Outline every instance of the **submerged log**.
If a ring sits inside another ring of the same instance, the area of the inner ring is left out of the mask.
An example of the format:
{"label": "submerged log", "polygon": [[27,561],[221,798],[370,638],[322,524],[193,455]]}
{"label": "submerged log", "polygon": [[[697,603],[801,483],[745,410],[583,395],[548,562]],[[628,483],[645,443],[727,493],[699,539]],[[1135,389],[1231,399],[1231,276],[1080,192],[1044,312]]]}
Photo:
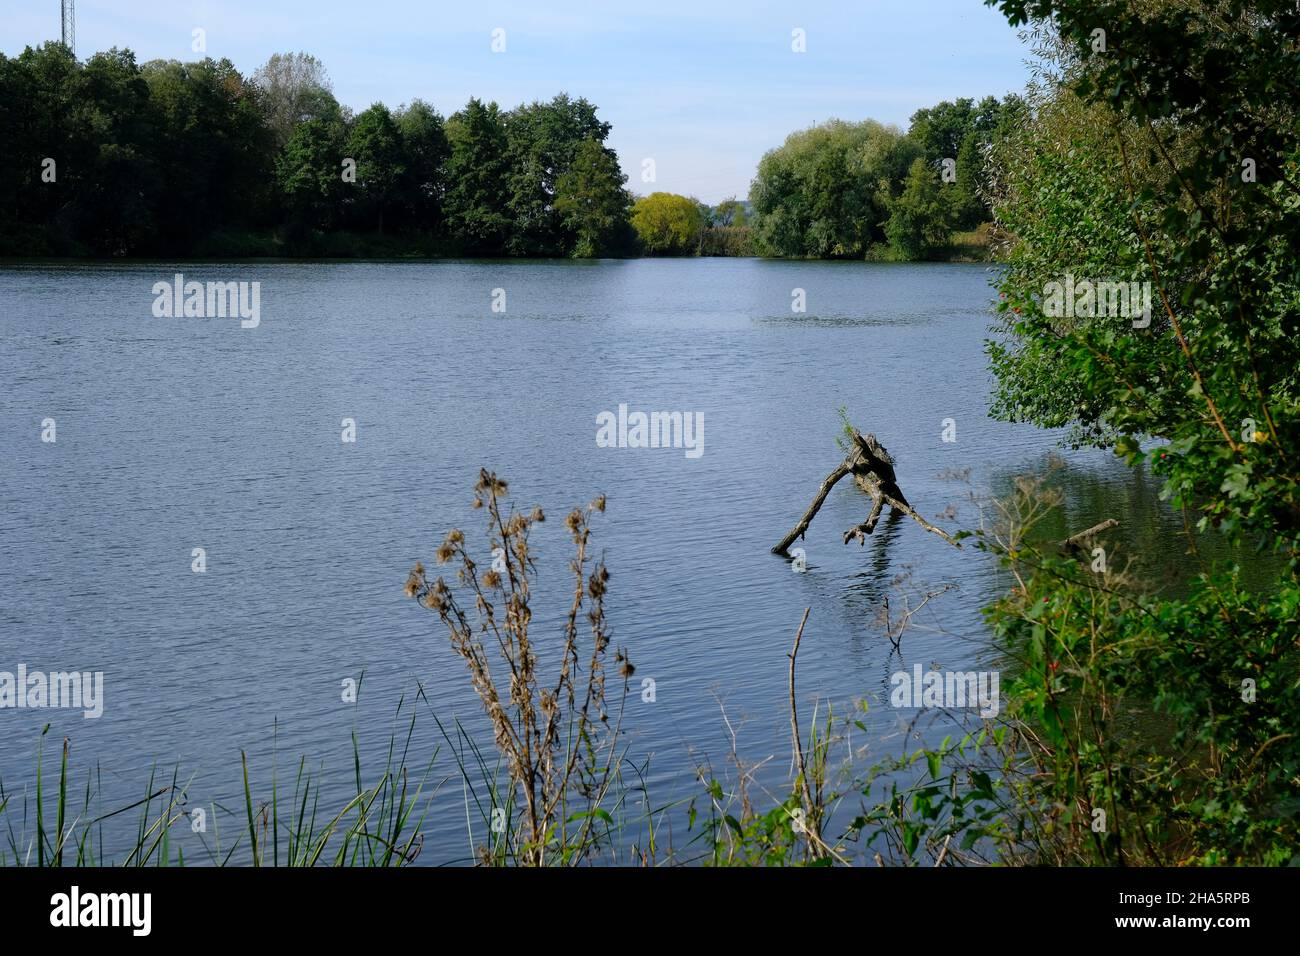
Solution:
{"label": "submerged log", "polygon": [[1060,543],[1060,550],[1065,553],[1073,553],[1079,551],[1082,545],[1100,533],[1119,526],[1119,522],[1115,519],[1111,518],[1069,537]]}
{"label": "submerged log", "polygon": [[924,528],[956,546],[961,545],[945,532],[929,523],[914,510],[898,485],[892,458],[872,433],[863,434],[855,430],[853,434],[853,446],[843,461],[822,481],[816,495],[800,520],[788,534],[771,549],[774,554],[788,556],[788,550],[795,540],[803,537],[834,485],[845,476],[852,474],[858,486],[873,499],[872,509],[865,521],[844,533],[844,544],[854,539],[865,544],[865,536],[872,533],[886,504],[890,506],[892,512],[909,515]]}

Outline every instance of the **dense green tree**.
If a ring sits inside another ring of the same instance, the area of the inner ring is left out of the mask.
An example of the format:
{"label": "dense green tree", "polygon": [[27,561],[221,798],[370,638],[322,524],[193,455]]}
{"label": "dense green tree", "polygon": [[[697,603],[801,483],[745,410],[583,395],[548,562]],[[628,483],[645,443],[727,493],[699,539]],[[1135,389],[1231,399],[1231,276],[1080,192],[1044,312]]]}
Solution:
{"label": "dense green tree", "polygon": [[447,166],[450,156],[450,148],[443,120],[439,113],[426,103],[417,99],[396,114],[396,122],[401,134],[404,151],[403,170],[399,189],[405,222],[417,231],[431,235],[441,235],[444,230],[443,202],[447,186]]}
{"label": "dense green tree", "polygon": [[372,222],[379,233],[384,231],[385,212],[397,201],[397,191],[405,172],[405,148],[399,129],[385,105],[377,103],[356,116],[350,127],[345,146],[346,154],[356,162],[356,186],[360,189],[359,219],[367,228]]}
{"label": "dense green tree", "polygon": [[[4,145],[6,173],[0,180],[0,249],[9,254],[37,254],[72,250],[76,197],[92,170],[97,148],[85,124],[86,112],[73,109],[78,105],[79,65],[62,44],[53,42],[27,49],[15,59],[0,54],[0,140]],[[54,160],[54,183],[43,181],[47,159]]]}
{"label": "dense green tree", "polygon": [[297,125],[277,159],[276,176],[290,219],[291,229],[298,230],[330,227],[337,221],[344,196],[343,163],[345,156],[345,130],[340,122],[323,119],[312,119]]}
{"label": "dense green tree", "polygon": [[622,171],[615,153],[593,138],[581,145],[569,168],[557,179],[555,208],[565,229],[577,238],[572,253],[575,257],[589,258],[624,251],[628,243],[629,215],[633,200],[626,186],[627,176]]}
{"label": "dense green tree", "polygon": [[988,165],[994,143],[1009,130],[1025,108],[1024,99],[1013,94],[1002,100],[989,96],[977,103],[968,97],[945,102],[914,112],[907,135],[934,169],[941,169],[945,159],[955,162],[956,182],[942,182],[942,194],[949,211],[949,218],[954,228],[969,229],[992,218],[988,199],[990,171]]}
{"label": "dense green tree", "polygon": [[[1117,26],[1107,32],[1107,52],[1094,50],[1091,30],[1065,28],[1071,54],[1062,67],[1066,78],[1063,105],[1047,102],[1024,131],[1001,212],[1020,240],[1005,280],[1007,336],[994,361],[1006,390],[998,407],[1008,414],[1020,408],[1047,425],[1078,421],[1105,443],[1119,441],[1125,449],[1152,435],[1173,443],[1177,451],[1162,460],[1177,487],[1213,495],[1226,512],[1276,486],[1289,450],[1282,424],[1293,420],[1300,384],[1296,379],[1300,231],[1297,227],[1293,167],[1300,159],[1296,75],[1280,69],[1293,54],[1285,36],[1264,29],[1279,16],[1282,26],[1297,20],[1282,4],[1199,0],[1189,7],[1138,11],[1129,3],[1106,4]],[[1043,284],[1065,272],[1153,283],[1151,325],[1058,318],[1045,307]],[[1013,17],[1055,10],[1072,25],[1097,5],[1006,3]],[[1069,382],[1071,396],[1031,401],[1044,377]],[[1116,51],[1144,49],[1143,80],[1135,80]],[[1242,442],[1242,420],[1263,423],[1268,443]],[[1176,27],[1194,38],[1156,34]],[[1223,502],[1224,484],[1239,490]]]}
{"label": "dense green tree", "polygon": [[[186,64],[158,61],[138,67],[131,52],[112,50],[78,64],[60,44],[51,44],[13,59],[0,58],[0,81],[6,88],[0,99],[0,120],[7,128],[4,138],[15,158],[15,189],[3,233],[12,237],[5,246],[16,252],[85,252],[114,255],[187,253],[200,237],[234,224],[264,221],[271,197],[271,149],[256,91],[227,60]],[[42,163],[49,157],[53,182],[41,182]],[[26,247],[10,248],[17,236]]]}
{"label": "dense green tree", "polygon": [[863,256],[870,245],[884,239],[883,226],[887,218],[893,184],[901,184],[916,150],[896,129],[868,120],[857,124],[836,120],[790,135],[782,146],[763,155],[749,196],[757,216],[757,239],[765,249],[777,255],[834,258]]}
{"label": "dense green tree", "polygon": [[909,260],[920,260],[933,258],[947,246],[950,235],[948,210],[938,187],[939,175],[924,159],[918,157],[913,163],[901,194],[889,202],[890,215],[885,230],[890,246],[898,258]]}
{"label": "dense green tree", "polygon": [[[907,136],[869,120],[857,124],[834,120],[791,135],[782,146],[764,155],[750,193],[759,246],[768,254],[830,258],[859,257],[888,239],[893,255],[934,255],[948,240],[936,240],[939,229],[970,229],[991,219],[987,198],[992,190],[991,155],[994,143],[1008,131],[1025,107],[1020,97],[1008,96],[1003,102],[989,96],[978,103],[965,98],[917,111]],[[919,156],[935,174],[932,178],[914,174],[914,162]],[[945,168],[955,173],[955,181],[940,174]],[[904,188],[910,190],[906,200],[898,201]],[[942,215],[937,214],[935,200],[942,206]]]}
{"label": "dense green tree", "polygon": [[571,166],[585,143],[593,140],[603,145],[611,125],[596,118],[596,106],[582,98],[574,100],[563,93],[546,102],[536,102],[516,108],[504,116],[510,173],[508,211],[513,224],[506,249],[516,255],[567,255],[577,238],[567,229],[555,204],[559,180]]}
{"label": "dense green tree", "polygon": [[76,75],[72,126],[89,138],[89,149],[82,149],[85,166],[76,173],[71,211],[77,233],[98,253],[121,256],[147,245],[154,226],[154,213],[160,190],[157,122],[150,102],[150,92],[132,53],[115,49],[92,56]]}
{"label": "dense green tree", "polygon": [[955,101],[944,101],[934,106],[917,110],[912,116],[908,134],[920,148],[925,159],[936,166],[944,158],[956,158],[964,140],[975,128],[977,111],[973,100],[969,98],[960,98]]}
{"label": "dense green tree", "polygon": [[991,213],[983,196],[987,180],[985,172],[987,144],[982,143],[977,134],[972,132],[965,137],[957,153],[954,171],[956,181],[942,183],[941,193],[946,209],[947,219],[954,228],[969,229],[991,219]]}
{"label": "dense green tree", "polygon": [[[624,177],[604,143],[610,129],[588,101],[562,95],[504,113],[475,99],[445,122],[428,104],[417,100],[394,114],[378,103],[354,117],[333,98],[322,64],[306,54],[276,54],[249,81],[227,61],[154,61],[138,68],[131,52],[114,50],[80,63],[60,44],[52,43],[11,58],[0,54],[0,132],[11,174],[0,181],[0,254],[188,254],[197,250],[310,251],[325,249],[319,230],[391,231],[421,240],[420,249],[478,254],[589,255],[614,253],[630,239]],[[368,246],[341,236],[326,247],[342,251]]]}
{"label": "dense green tree", "polygon": [[[0,248],[8,252],[179,253],[228,247],[255,250],[320,248],[318,230],[390,231],[431,241],[422,247],[483,255],[589,255],[614,253],[630,235],[622,174],[605,144],[610,128],[590,101],[565,94],[510,110],[473,100],[446,121],[420,100],[394,113],[378,103],[355,117],[334,99],[323,65],[308,54],[275,54],[247,80],[227,61],[155,61],[138,68],[130,52],[113,50],[80,64],[58,43],[0,58],[0,127],[14,173],[0,185]],[[914,192],[897,205],[922,142],[946,144],[963,127],[968,132],[958,149],[963,168],[989,151],[983,133],[1006,122],[1006,111],[991,98],[976,106],[965,100],[920,112],[915,138],[873,123],[831,123],[798,133],[764,158],[753,186],[753,211],[733,198],[713,209],[697,200],[689,217],[676,201],[655,200],[644,209],[645,248],[658,252],[699,253],[705,246],[697,230],[744,230],[708,238],[710,251],[856,258],[885,239],[891,216],[899,238],[925,205]],[[953,224],[981,220],[983,187],[962,178],[942,189]],[[55,182],[40,181],[46,158],[58,164]],[[344,158],[356,161],[355,182],[344,182]]]}
{"label": "dense green tree", "polygon": [[473,97],[466,106],[451,117],[447,124],[447,135],[451,148],[448,170],[449,187],[446,196],[446,212],[452,234],[469,254],[490,255],[503,253],[512,222],[508,214],[509,171],[503,118],[496,103],[485,104]]}
{"label": "dense green tree", "polygon": [[[1040,94],[1033,119],[1000,145],[996,159],[1005,173],[995,212],[1000,226],[1017,239],[1007,262],[1009,272],[1003,293],[1014,287],[1017,295],[1040,294],[1046,281],[1063,281],[1067,274],[1146,282],[1150,277],[1145,247],[1131,220],[1117,213],[1129,204],[1129,189],[1122,165],[1114,161],[1115,133],[1125,137],[1139,166],[1129,173],[1142,189],[1151,183],[1144,133],[1136,123],[1113,116],[1104,104],[1088,104],[1065,87]],[[1005,333],[989,344],[998,383],[992,412],[1001,417],[1070,429],[1071,443],[1111,445],[1120,434],[1108,420],[1107,402],[1089,388],[1078,388],[1073,360],[1058,338],[1107,332],[1090,319],[1022,310],[1003,313]],[[1156,335],[1132,336],[1129,347],[1147,351],[1152,360],[1165,346]],[[1159,235],[1151,235],[1152,251],[1163,260],[1173,253]],[[1144,215],[1158,217],[1158,207],[1144,200]],[[1015,327],[1035,325],[1035,334],[1018,334]],[[1145,376],[1132,382],[1143,391],[1149,386]]]}
{"label": "dense green tree", "polygon": [[256,222],[269,204],[273,167],[272,138],[261,117],[258,88],[244,79],[228,60],[199,62],[153,61],[141,67],[156,117],[159,185],[160,200],[155,211],[156,247],[160,250],[187,252],[201,236],[232,224]]}

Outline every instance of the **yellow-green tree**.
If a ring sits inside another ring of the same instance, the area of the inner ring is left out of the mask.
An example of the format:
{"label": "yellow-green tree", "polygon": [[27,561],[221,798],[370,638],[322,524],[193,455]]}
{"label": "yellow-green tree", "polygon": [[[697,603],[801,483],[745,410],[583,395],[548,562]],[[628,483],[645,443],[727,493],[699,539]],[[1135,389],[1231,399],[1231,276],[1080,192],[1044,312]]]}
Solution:
{"label": "yellow-green tree", "polygon": [[691,254],[696,251],[700,234],[704,226],[697,202],[692,198],[665,192],[656,192],[636,200],[632,213],[632,224],[646,252],[659,255],[676,255]]}

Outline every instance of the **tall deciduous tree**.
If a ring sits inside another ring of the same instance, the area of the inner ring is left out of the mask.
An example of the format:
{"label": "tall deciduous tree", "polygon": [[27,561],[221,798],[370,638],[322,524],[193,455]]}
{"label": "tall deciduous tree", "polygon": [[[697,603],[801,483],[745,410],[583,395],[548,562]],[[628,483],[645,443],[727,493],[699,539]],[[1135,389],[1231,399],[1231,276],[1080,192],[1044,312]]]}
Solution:
{"label": "tall deciduous tree", "polygon": [[418,231],[430,235],[440,235],[444,229],[444,199],[447,186],[447,164],[451,153],[443,119],[429,104],[417,99],[396,114],[396,122],[401,133],[404,153],[400,192],[405,222]]}
{"label": "tall deciduous tree", "polygon": [[206,60],[200,62],[152,61],[141,68],[157,118],[158,151],[164,159],[158,166],[160,192],[165,199],[156,208],[155,227],[160,247],[185,253],[204,235],[226,226],[260,223],[272,197],[273,161],[272,138],[260,115],[259,88],[244,79],[228,60]]}
{"label": "tall deciduous tree", "polygon": [[574,99],[563,93],[546,102],[534,102],[511,111],[504,116],[510,172],[508,212],[513,223],[507,247],[513,255],[567,255],[576,238],[565,226],[561,215],[555,205],[559,180],[573,164],[584,144],[591,139],[602,145],[610,132],[610,124],[597,118],[595,106],[584,98]]}
{"label": "tall deciduous tree", "polygon": [[339,122],[323,119],[311,119],[297,126],[277,159],[276,174],[290,218],[290,226],[295,229],[328,228],[337,222],[343,198],[342,162],[345,157],[344,141],[345,131]]}
{"label": "tall deciduous tree", "polygon": [[989,162],[994,143],[1009,130],[1025,109],[1024,99],[1013,94],[1000,101],[994,96],[985,97],[977,103],[969,98],[961,98],[919,110],[913,114],[907,136],[919,147],[922,155],[933,168],[940,169],[946,160],[955,164],[956,182],[942,182],[942,196],[948,207],[948,215],[955,228],[968,229],[992,218],[989,200]]}
{"label": "tall deciduous tree", "polygon": [[361,218],[367,226],[373,222],[379,233],[383,233],[386,210],[396,201],[397,190],[405,171],[405,150],[400,131],[387,108],[378,102],[355,117],[348,134],[345,149],[348,155],[356,164],[356,183],[361,193]]}
{"label": "tall deciduous tree", "polygon": [[[1157,475],[1187,524],[1188,580],[1163,593],[1080,560],[1034,556],[1017,570],[1018,586],[989,616],[1009,645],[1029,649],[1023,680],[1011,688],[1011,716],[1033,724],[1037,766],[1028,803],[1080,815],[1107,807],[1110,825],[1079,843],[1104,863],[1294,864],[1297,809],[1300,805],[1300,648],[1295,639],[1300,590],[1300,231],[1300,9],[1287,0],[990,0],[1016,25],[1034,29],[1049,57],[1032,115],[1005,151],[996,212],[1015,239],[1008,268],[999,275],[1001,328],[992,348],[999,416],[1079,428],[1075,438],[1102,445]],[[1284,557],[1278,575],[1251,583],[1236,562],[1213,559],[1223,545],[1264,545]],[[1151,711],[1169,728],[1158,739],[1134,730],[1129,714]],[[1097,309],[1100,282],[1110,285],[1105,309]],[[1191,528],[1223,532],[1213,545]]]}
{"label": "tall deciduous tree", "polygon": [[271,130],[277,149],[286,144],[299,124],[314,119],[336,121],[342,118],[339,106],[333,95],[328,75],[323,64],[309,53],[275,53],[253,74],[253,79],[264,91],[262,102],[267,124]]}
{"label": "tall deciduous tree", "polygon": [[557,179],[555,207],[565,228],[577,238],[572,254],[578,257],[589,258],[621,251],[626,247],[632,198],[625,186],[628,177],[622,171],[615,154],[594,138],[583,142],[568,170]]}
{"label": "tall deciduous tree", "polygon": [[899,258],[910,260],[920,260],[932,258],[948,244],[950,232],[947,210],[941,197],[938,172],[919,157],[913,162],[901,194],[889,202],[890,213],[885,230],[890,245]]}
{"label": "tall deciduous tree", "polygon": [[917,150],[896,129],[869,120],[857,124],[836,120],[790,135],[782,146],[763,155],[749,195],[757,216],[757,238],[766,250],[779,255],[836,258],[861,258],[872,243],[882,241],[891,190],[902,181]]}
{"label": "tall deciduous tree", "polygon": [[[64,45],[52,41],[37,48],[28,47],[14,59],[0,54],[0,142],[4,143],[6,174],[0,177],[0,249],[11,256],[75,251],[75,209],[79,192],[87,185],[98,149],[86,124],[86,112],[77,108],[80,67]],[[53,184],[42,178],[52,174],[56,179]]]}
{"label": "tall deciduous tree", "polygon": [[717,225],[724,227],[743,227],[748,223],[744,204],[740,202],[733,196],[722,201],[714,210],[713,214]]}
{"label": "tall deciduous tree", "polygon": [[159,197],[159,166],[167,160],[157,153],[157,125],[148,87],[131,52],[114,49],[91,57],[76,75],[72,126],[90,134],[89,149],[84,150],[84,168],[79,170],[73,211],[77,229],[94,251],[110,255],[125,255],[148,244],[154,228],[154,213]]}
{"label": "tall deciduous tree", "polygon": [[511,223],[507,212],[509,171],[506,149],[506,136],[501,114],[496,103],[485,104],[473,97],[466,106],[451,117],[447,124],[447,134],[451,149],[448,171],[449,186],[446,198],[447,217],[454,238],[471,254],[499,254],[504,250]]}

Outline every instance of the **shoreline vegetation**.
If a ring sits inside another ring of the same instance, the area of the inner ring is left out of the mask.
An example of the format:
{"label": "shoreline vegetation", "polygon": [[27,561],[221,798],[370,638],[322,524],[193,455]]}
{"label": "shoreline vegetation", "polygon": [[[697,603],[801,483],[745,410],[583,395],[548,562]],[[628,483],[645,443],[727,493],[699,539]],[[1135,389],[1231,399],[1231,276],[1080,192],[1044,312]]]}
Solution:
{"label": "shoreline vegetation", "polygon": [[[15,792],[0,779],[0,866],[403,866],[420,863],[493,866],[672,865],[740,866],[933,863],[988,865],[1001,832],[994,786],[986,778],[976,792],[935,801],[944,811],[914,819],[908,800],[931,801],[943,781],[936,752],[920,750],[863,767],[848,744],[861,728],[860,713],[817,702],[802,732],[795,674],[801,642],[815,633],[807,607],[793,634],[786,701],[791,725],[789,777],[774,794],[755,774],[772,756],[749,759],[733,746],[721,767],[699,763],[689,796],[658,802],[649,787],[651,757],[633,752],[622,719],[630,696],[638,692],[631,652],[612,643],[604,606],[611,576],[593,538],[593,522],[606,511],[603,494],[563,519],[573,548],[571,602],[558,639],[529,632],[534,588],[540,579],[528,539],[533,526],[548,519],[540,507],[520,511],[509,505],[507,481],[484,468],[475,486],[472,509],[486,519],[480,548],[460,529],[451,529],[432,557],[445,576],[416,563],[403,587],[406,597],[438,618],[481,703],[491,734],[474,735],[458,719],[446,722],[430,707],[423,686],[399,700],[378,769],[351,732],[352,795],[336,805],[322,805],[321,772],[300,755],[283,774],[276,746],[260,766],[242,749],[232,792],[203,805],[191,801],[192,784],[176,766],[169,774],[152,771],[138,800],[110,810],[97,805],[102,768],[96,766],[79,779],[70,738],[63,738],[56,772],[45,765],[47,724],[40,737],[34,779]],[[425,860],[423,827],[442,788],[465,790],[465,837],[473,851],[450,859]],[[939,752],[973,761],[987,748],[1016,745],[1014,731],[978,725]],[[134,835],[115,854],[105,849],[104,821],[126,814],[135,817]],[[441,742],[426,759],[411,748],[417,719],[434,721]],[[910,615],[890,626],[890,641],[901,643]],[[354,705],[360,699],[365,673],[355,679]],[[958,848],[952,836],[971,833]]]}
{"label": "shoreline vegetation", "polygon": [[358,114],[336,101],[324,65],[306,53],[276,54],[248,77],[227,60],[137,62],[132,51],[115,49],[78,60],[57,42],[0,59],[0,130],[10,171],[0,186],[0,258],[261,259],[623,258],[644,256],[767,257],[885,261],[986,261],[993,258],[990,157],[1025,108],[1020,97],[960,99],[917,111],[907,132],[875,122],[832,120],[793,134],[761,159],[748,199],[729,198],[715,204],[655,189],[654,159],[646,158],[634,193],[592,102],[564,94],[508,109],[474,99],[447,118],[419,98],[393,109],[378,102]]}

